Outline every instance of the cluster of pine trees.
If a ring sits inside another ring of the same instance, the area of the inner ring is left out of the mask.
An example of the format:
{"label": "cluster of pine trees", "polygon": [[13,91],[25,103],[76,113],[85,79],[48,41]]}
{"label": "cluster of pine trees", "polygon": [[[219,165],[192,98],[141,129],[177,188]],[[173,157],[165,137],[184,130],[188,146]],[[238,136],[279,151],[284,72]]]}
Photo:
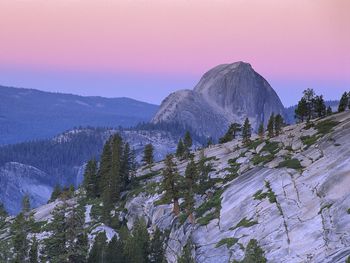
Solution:
{"label": "cluster of pine trees", "polygon": [[94,244],[90,252],[87,262],[90,263],[144,263],[166,263],[164,255],[164,245],[166,236],[157,228],[151,237],[147,231],[147,227],[144,221],[139,219],[135,223],[132,231],[128,231],[126,227],[122,228],[119,234],[119,239],[115,235],[108,243],[105,233],[101,232],[96,236]]}
{"label": "cluster of pine trees", "polygon": [[338,108],[338,112],[342,112],[346,110],[347,108],[350,109],[350,92],[344,92],[342,95],[341,99],[340,100]]}
{"label": "cluster of pine trees", "polygon": [[241,132],[241,135],[244,143],[248,143],[250,140],[250,139],[252,132],[252,128],[248,118],[246,118],[243,124],[244,125],[242,125],[238,123],[232,123],[229,127],[227,131],[224,136],[219,139],[219,143],[225,143],[231,141],[236,138],[239,132]]}
{"label": "cluster of pine trees", "polygon": [[89,161],[86,167],[83,185],[86,190],[87,198],[101,198],[103,203],[103,220],[106,224],[110,222],[110,213],[113,208],[120,199],[121,193],[129,188],[135,173],[136,169],[135,153],[130,148],[129,144],[124,142],[122,138],[119,134],[115,134],[105,143],[99,165],[95,159]]}
{"label": "cluster of pine trees", "polygon": [[181,159],[185,159],[189,157],[190,157],[191,148],[193,144],[192,138],[190,133],[191,132],[187,131],[186,132],[183,139],[181,137],[178,143],[176,153],[176,157],[180,158]]}

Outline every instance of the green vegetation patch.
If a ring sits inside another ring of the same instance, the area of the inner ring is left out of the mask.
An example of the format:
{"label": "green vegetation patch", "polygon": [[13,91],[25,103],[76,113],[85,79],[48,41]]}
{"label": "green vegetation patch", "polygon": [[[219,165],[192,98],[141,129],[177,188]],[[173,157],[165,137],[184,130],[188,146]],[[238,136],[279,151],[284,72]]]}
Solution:
{"label": "green vegetation patch", "polygon": [[318,122],[315,126],[315,127],[319,133],[323,135],[327,134],[331,132],[333,128],[334,127],[339,124],[339,122],[332,120],[328,119],[330,120],[325,120],[321,122]]}
{"label": "green vegetation patch", "polygon": [[[213,196],[199,207],[195,210],[196,215],[198,218],[197,222],[201,225],[206,225],[212,220],[219,217],[220,216],[221,204],[222,197],[221,196],[224,190],[225,189],[220,189],[215,192]],[[214,208],[216,209],[213,213],[209,213],[205,216],[203,218],[204,213]]]}
{"label": "green vegetation patch", "polygon": [[350,208],[348,208],[347,211],[348,214],[350,214]]}
{"label": "green vegetation patch", "polygon": [[287,159],[289,160],[285,160],[279,163],[278,168],[287,167],[285,168],[297,169],[301,169],[302,167],[299,160],[297,159]]}
{"label": "green vegetation patch", "polygon": [[312,145],[317,141],[319,137],[316,135],[312,135],[314,136],[303,136],[300,138],[304,145],[307,145],[308,147]]}
{"label": "green vegetation patch", "polygon": [[265,181],[265,186],[268,190],[267,192],[263,192],[263,190],[260,190],[256,192],[253,196],[254,200],[262,200],[266,198],[268,198],[269,202],[272,203],[277,203],[277,198],[274,192],[273,192],[269,182],[267,181]]}
{"label": "green vegetation patch", "polygon": [[217,248],[221,246],[226,245],[228,249],[229,248],[230,248],[238,242],[238,239],[236,238],[223,238],[225,239],[221,239],[216,245],[216,249]]}
{"label": "green vegetation patch", "polygon": [[275,158],[275,155],[273,154],[268,154],[270,155],[263,156],[259,155],[255,155],[252,159],[253,164],[256,165],[261,164],[265,164],[271,161]]}
{"label": "green vegetation patch", "polygon": [[234,230],[240,227],[244,227],[247,228],[252,227],[254,225],[258,224],[258,222],[251,219],[246,219],[246,217],[244,218],[235,226],[230,228],[230,230]]}
{"label": "green vegetation patch", "polygon": [[248,149],[256,149],[259,145],[263,143],[263,140],[257,139],[257,140],[249,142],[247,146]]}
{"label": "green vegetation patch", "polygon": [[279,150],[279,143],[277,142],[264,141],[266,142],[266,144],[262,149],[262,151],[266,151],[273,155],[277,153]]}

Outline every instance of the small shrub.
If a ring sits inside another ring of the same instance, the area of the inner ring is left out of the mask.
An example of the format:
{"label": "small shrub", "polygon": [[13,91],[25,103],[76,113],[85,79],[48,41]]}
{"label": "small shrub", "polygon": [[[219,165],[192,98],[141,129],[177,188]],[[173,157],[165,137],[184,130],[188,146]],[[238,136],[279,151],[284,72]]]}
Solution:
{"label": "small shrub", "polygon": [[333,204],[331,203],[326,205],[325,205],[321,207],[319,212],[318,213],[318,214],[322,214],[323,210],[326,209],[330,209],[331,208]]}
{"label": "small shrub", "polygon": [[255,200],[261,200],[267,197],[267,193],[263,193],[263,190],[258,190],[253,196]]}
{"label": "small shrub", "polygon": [[[221,204],[222,197],[221,196],[224,190],[225,189],[221,189],[216,191],[212,198],[211,198],[196,209],[196,215],[199,219],[196,221],[201,225],[206,225],[212,220],[219,217],[220,216]],[[215,211],[212,213],[208,213],[206,216],[202,217],[205,213],[215,207]]]}
{"label": "small shrub", "polygon": [[299,160],[297,159],[288,159],[290,160],[286,160],[279,163],[278,168],[287,167],[285,168],[297,169],[301,169],[302,167]]}
{"label": "small shrub", "polygon": [[252,159],[253,164],[256,165],[261,164],[265,164],[273,160],[276,157],[272,154],[268,154],[270,155],[263,156],[259,155],[255,155]]}
{"label": "small shrub", "polygon": [[246,217],[244,218],[234,227],[230,228],[230,230],[233,230],[237,228],[242,227],[248,228],[254,225],[258,224],[258,222],[251,219],[246,219]]}
{"label": "small shrub", "polygon": [[347,211],[348,214],[350,214],[350,208],[348,208]]}
{"label": "small shrub", "polygon": [[319,133],[323,135],[324,135],[332,131],[333,127],[334,127],[339,124],[339,122],[332,120],[325,120],[321,122],[318,122],[315,126]]}
{"label": "small shrub", "polygon": [[271,153],[273,155],[277,153],[279,149],[279,144],[278,142],[274,142],[266,141],[266,145],[262,148],[262,151],[266,151]]}
{"label": "small shrub", "polygon": [[312,145],[317,141],[318,137],[319,136],[314,135],[312,136],[303,136],[300,138],[304,145],[308,145],[306,146],[308,147]]}
{"label": "small shrub", "polygon": [[253,239],[252,238],[249,242],[245,251],[245,256],[241,263],[266,263],[267,261],[267,260],[264,255],[264,251],[262,249],[258,244],[257,240]]}
{"label": "small shrub", "polygon": [[238,239],[236,238],[223,238],[225,239],[221,239],[216,245],[216,249],[217,248],[221,246],[226,245],[228,249],[229,248],[232,247],[234,245],[238,242]]}

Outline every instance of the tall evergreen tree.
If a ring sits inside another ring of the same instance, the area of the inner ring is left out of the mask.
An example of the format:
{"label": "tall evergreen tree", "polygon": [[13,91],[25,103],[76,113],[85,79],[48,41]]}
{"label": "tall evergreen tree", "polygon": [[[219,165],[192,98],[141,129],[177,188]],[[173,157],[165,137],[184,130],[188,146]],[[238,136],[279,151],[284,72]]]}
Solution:
{"label": "tall evergreen tree", "polygon": [[94,198],[98,196],[98,191],[97,172],[97,163],[95,159],[91,159],[93,160],[88,161],[86,168],[85,168],[83,185],[86,190],[86,194],[88,198]]}
{"label": "tall evergreen tree", "polygon": [[163,178],[162,187],[165,191],[165,195],[164,197],[168,200],[172,200],[173,204],[173,212],[177,215],[179,214],[180,210],[179,204],[180,192],[180,188],[181,178],[173,161],[173,156],[171,155],[167,155],[165,161],[165,167],[163,170]]}
{"label": "tall evergreen tree", "polygon": [[34,236],[32,240],[31,249],[30,247],[29,256],[29,262],[32,263],[37,263],[38,261],[38,242],[35,236]]}
{"label": "tall evergreen tree", "polygon": [[61,188],[59,184],[57,184],[54,186],[53,193],[52,191],[51,196],[48,202],[48,203],[51,202],[55,201],[58,197],[59,198],[62,192]]}
{"label": "tall evergreen tree", "polygon": [[179,139],[179,140],[176,151],[176,157],[180,158],[184,157],[185,153],[185,147],[183,142],[182,139]]}
{"label": "tall evergreen tree", "polygon": [[206,164],[207,159],[204,153],[204,151],[203,149],[200,151],[198,164],[199,182],[199,187],[200,187],[206,183],[209,179],[209,174],[211,170],[212,169],[211,164]]}
{"label": "tall evergreen tree", "polygon": [[130,174],[132,170],[134,165],[133,162],[134,161],[133,158],[129,143],[125,143],[123,152],[122,156],[121,167],[121,172],[122,190],[123,190],[128,186],[130,182],[131,174]]}
{"label": "tall evergreen tree", "polygon": [[241,131],[242,127],[241,124],[237,123],[232,123],[229,127],[229,128],[225,135],[219,139],[219,143],[225,143],[231,141],[236,138],[238,132]]}
{"label": "tall evergreen tree", "polygon": [[296,119],[300,122],[304,122],[304,120],[306,120],[308,114],[307,111],[308,111],[306,99],[304,98],[302,98],[298,103],[298,104],[295,110],[295,119]]}
{"label": "tall evergreen tree", "polygon": [[264,136],[264,125],[262,122],[259,126],[258,131],[259,138],[262,140]]}
{"label": "tall evergreen tree", "polygon": [[[2,202],[0,202],[0,222],[1,222],[4,222],[5,220],[8,215],[8,214]],[[1,229],[1,225],[3,224],[0,223],[0,227]]]}
{"label": "tall evergreen tree", "polygon": [[326,106],[322,95],[318,96],[316,96],[314,100],[314,106],[315,112],[317,116],[317,117],[321,118],[326,116]]}
{"label": "tall evergreen tree", "polygon": [[153,164],[154,160],[154,148],[152,144],[147,144],[144,149],[144,152],[143,161],[146,165],[150,165]]}
{"label": "tall evergreen tree", "polygon": [[328,106],[327,108],[326,115],[329,116],[333,114],[331,106]]}
{"label": "tall evergreen tree", "polygon": [[314,105],[315,93],[313,89],[307,89],[303,91],[303,98],[304,98],[306,102],[306,106],[307,112],[306,110],[307,116],[307,121],[309,121],[313,118],[314,110]]}
{"label": "tall evergreen tree", "polygon": [[67,262],[67,253],[66,244],[67,240],[66,231],[67,227],[66,218],[65,216],[68,208],[66,201],[62,204],[57,206],[53,211],[52,216],[52,220],[49,226],[50,230],[52,234],[49,239],[45,239],[44,243],[43,254],[44,260],[53,263]]}
{"label": "tall evergreen tree", "polygon": [[108,244],[106,250],[106,263],[127,263],[127,262],[124,257],[124,249],[123,244],[121,240],[116,237],[118,236],[115,235]]}
{"label": "tall evergreen tree", "polygon": [[102,194],[108,186],[109,179],[111,171],[112,158],[111,145],[111,139],[109,139],[105,144],[103,148],[103,152],[102,152],[100,160],[100,164],[98,172],[98,176],[97,180],[98,184],[98,196],[101,196]]}
{"label": "tall evergreen tree", "polygon": [[344,92],[342,95],[341,99],[340,100],[338,108],[338,112],[342,112],[345,111],[348,105],[349,101],[349,97],[347,93],[348,92]]}
{"label": "tall evergreen tree", "polygon": [[160,232],[159,228],[156,228],[153,237],[151,241],[150,252],[149,259],[150,257],[150,263],[166,263],[165,258],[164,254],[165,254],[164,248],[165,238],[161,231]]}
{"label": "tall evergreen tree", "polygon": [[243,123],[242,133],[243,143],[246,144],[250,142],[251,132],[251,125],[248,118],[246,118],[244,124]]}
{"label": "tall evergreen tree", "polygon": [[191,223],[193,224],[194,222],[194,217],[193,215],[195,202],[194,197],[195,192],[197,187],[196,184],[198,177],[198,173],[196,165],[193,159],[188,163],[188,164],[185,171],[185,183],[183,188],[184,194],[184,202],[187,215],[189,218]]}
{"label": "tall evergreen tree", "polygon": [[188,131],[186,131],[183,142],[186,149],[189,150],[190,150],[193,144],[192,138],[190,132]]}
{"label": "tall evergreen tree", "polygon": [[24,195],[24,196],[22,200],[22,212],[26,215],[28,215],[30,211],[31,208],[30,203],[30,199],[28,194]]}
{"label": "tall evergreen tree", "polygon": [[107,252],[106,254],[107,246],[107,242],[106,244],[107,239],[105,233],[106,232],[100,232],[95,238],[94,242],[89,254],[88,261],[86,262],[91,263],[108,263],[106,260]]}
{"label": "tall evergreen tree", "polygon": [[283,125],[284,125],[284,120],[281,114],[277,114],[275,117],[274,123],[274,127],[275,135],[277,136],[281,133]]}
{"label": "tall evergreen tree", "polygon": [[19,213],[21,214],[18,214],[13,223],[11,226],[11,233],[13,237],[13,243],[14,255],[15,255],[14,259],[14,263],[20,263],[24,262],[28,255],[28,251],[29,245],[27,240],[28,230],[28,225],[27,223],[23,212]]}
{"label": "tall evergreen tree", "polygon": [[148,263],[149,261],[150,243],[150,239],[145,222],[144,221],[139,219],[135,223],[134,228],[131,235],[128,238],[125,243],[124,249],[124,253],[126,261],[132,263]]}
{"label": "tall evergreen tree", "polygon": [[274,137],[275,133],[274,135],[275,120],[275,116],[274,113],[272,113],[268,122],[267,127],[268,137],[270,138]]}

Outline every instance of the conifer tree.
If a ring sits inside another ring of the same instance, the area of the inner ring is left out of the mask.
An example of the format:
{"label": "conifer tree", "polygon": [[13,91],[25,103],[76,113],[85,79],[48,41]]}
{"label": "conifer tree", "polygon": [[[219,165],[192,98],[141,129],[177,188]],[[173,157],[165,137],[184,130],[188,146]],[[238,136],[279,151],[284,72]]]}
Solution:
{"label": "conifer tree", "polygon": [[282,116],[281,114],[277,114],[275,117],[274,124],[274,131],[276,136],[277,136],[281,133],[283,125],[284,125],[284,121]]}
{"label": "conifer tree", "polygon": [[44,256],[44,260],[51,263],[55,263],[66,262],[67,258],[66,241],[67,241],[66,232],[67,227],[65,215],[67,211],[67,204],[65,201],[63,204],[59,205],[54,209],[52,214],[53,218],[50,224],[50,231],[52,231],[52,235],[47,239],[45,239],[44,244],[43,252]]}
{"label": "conifer tree", "polygon": [[154,148],[152,144],[147,144],[144,149],[144,152],[143,161],[146,165],[150,165],[153,164],[154,160]]}
{"label": "conifer tree", "polygon": [[211,164],[206,164],[207,159],[204,153],[204,152],[203,148],[200,152],[199,157],[198,166],[199,180],[199,187],[204,186],[205,188],[205,184],[209,179],[209,174],[211,170],[212,169]]}
{"label": "conifer tree", "polygon": [[307,117],[307,111],[308,111],[307,107],[307,103],[305,98],[302,98],[298,103],[298,104],[295,110],[295,119],[296,119],[300,122],[304,122],[304,121]]}
{"label": "conifer tree", "polygon": [[29,256],[29,262],[32,263],[37,263],[38,261],[38,242],[35,236],[34,236],[32,240],[31,249],[30,247]]}
{"label": "conifer tree", "polygon": [[342,95],[341,99],[340,100],[338,108],[338,112],[342,112],[346,110],[347,107],[349,102],[349,98],[347,92],[344,92]]}
{"label": "conifer tree", "polygon": [[19,213],[21,214],[18,214],[13,223],[11,226],[11,233],[13,237],[13,245],[15,257],[14,256],[14,261],[15,263],[19,263],[24,262],[27,257],[28,247],[29,245],[27,240],[28,230],[28,225],[27,223],[23,212]]}
{"label": "conifer tree", "polygon": [[59,184],[57,184],[54,186],[53,193],[52,191],[51,196],[48,202],[48,203],[51,202],[55,201],[58,197],[59,198],[62,192],[61,193],[61,188]]}
{"label": "conifer tree", "polygon": [[177,146],[176,153],[176,157],[180,158],[184,157],[185,153],[185,147],[183,142],[182,139],[180,139]]}
{"label": "conifer tree", "polygon": [[106,263],[127,263],[127,261],[125,261],[124,254],[124,249],[122,241],[119,238],[119,241],[116,235],[115,235],[108,244],[106,250],[106,255],[105,260],[106,258]]}
{"label": "conifer tree", "polygon": [[133,161],[132,157],[133,158],[131,149],[130,148],[129,143],[125,143],[123,152],[122,156],[121,167],[121,180],[122,182],[121,187],[123,191],[129,184],[130,182],[130,173],[133,168],[134,164],[132,163]]}
{"label": "conifer tree", "polygon": [[2,202],[0,202],[0,229],[2,225],[1,222],[4,222],[6,218],[8,215],[8,214]]}
{"label": "conifer tree", "polygon": [[226,133],[223,137],[219,139],[219,143],[225,143],[231,141],[236,138],[238,132],[241,131],[242,127],[239,123],[232,123],[229,127],[228,131]]}
{"label": "conifer tree", "polygon": [[135,223],[134,228],[131,235],[129,235],[129,236],[125,243],[124,249],[124,253],[126,262],[135,263],[145,263],[149,262],[149,257],[148,259],[150,248],[150,239],[145,222],[144,221],[139,219]]}
{"label": "conifer tree", "polygon": [[106,260],[106,255],[107,245],[106,243],[107,239],[104,231],[99,233],[98,234],[95,238],[94,242],[89,254],[88,263],[108,263]]}
{"label": "conifer tree", "polygon": [[108,186],[109,179],[111,171],[112,156],[111,147],[111,140],[110,140],[105,143],[101,157],[100,164],[98,172],[98,176],[97,180],[98,184],[98,196],[101,196],[102,194]]}
{"label": "conifer tree", "polygon": [[165,263],[164,248],[165,239],[164,236],[157,226],[153,236],[153,237],[151,241],[150,252],[149,259],[150,257],[150,263]]}
{"label": "conifer tree", "polygon": [[305,99],[306,105],[306,113],[308,123],[313,117],[314,111],[314,105],[315,93],[313,89],[307,89],[303,91],[303,98]]}
{"label": "conifer tree", "polygon": [[264,125],[262,122],[259,126],[258,131],[259,138],[262,140],[264,136]]}
{"label": "conifer tree", "polygon": [[198,173],[196,165],[193,159],[188,163],[188,164],[185,171],[185,183],[183,188],[184,190],[184,201],[186,212],[192,224],[194,223],[194,217],[193,215],[195,202],[194,197],[195,192],[197,187],[196,186],[196,182],[198,177]]}
{"label": "conifer tree", "polygon": [[193,144],[192,138],[190,132],[188,131],[186,131],[183,142],[185,147],[187,151],[190,151]]}
{"label": "conifer tree", "polygon": [[272,113],[268,122],[267,127],[268,137],[270,137],[270,138],[274,137],[274,133],[275,121],[275,117],[274,113]]}
{"label": "conifer tree", "polygon": [[244,124],[243,123],[242,133],[243,143],[246,144],[250,142],[251,132],[251,125],[248,118],[246,118]]}
{"label": "conifer tree", "polygon": [[29,195],[26,194],[26,196],[25,194],[22,200],[22,212],[25,214],[23,215],[28,215],[30,211],[31,207],[30,204],[30,200]]}
{"label": "conifer tree", "polygon": [[165,198],[168,200],[172,200],[173,204],[173,212],[177,215],[178,215],[180,211],[179,202],[178,202],[180,195],[180,186],[181,178],[173,161],[173,156],[171,155],[167,155],[165,161],[165,166],[163,170],[163,178],[162,187],[165,191]]}
{"label": "conifer tree", "polygon": [[178,259],[178,263],[195,263],[194,259],[192,257],[191,249],[192,245],[191,242],[188,242],[184,248],[183,247],[182,256]]}
{"label": "conifer tree", "polygon": [[318,96],[317,95],[314,99],[314,106],[315,112],[317,116],[317,117],[321,118],[326,116],[326,106],[322,95]]}
{"label": "conifer tree", "polygon": [[333,114],[331,106],[328,106],[327,109],[326,115],[329,116]]}
{"label": "conifer tree", "polygon": [[88,161],[86,168],[85,168],[83,185],[86,190],[87,199],[88,198],[93,198],[97,197],[98,193],[97,171],[97,163],[95,159],[91,159],[93,160]]}

